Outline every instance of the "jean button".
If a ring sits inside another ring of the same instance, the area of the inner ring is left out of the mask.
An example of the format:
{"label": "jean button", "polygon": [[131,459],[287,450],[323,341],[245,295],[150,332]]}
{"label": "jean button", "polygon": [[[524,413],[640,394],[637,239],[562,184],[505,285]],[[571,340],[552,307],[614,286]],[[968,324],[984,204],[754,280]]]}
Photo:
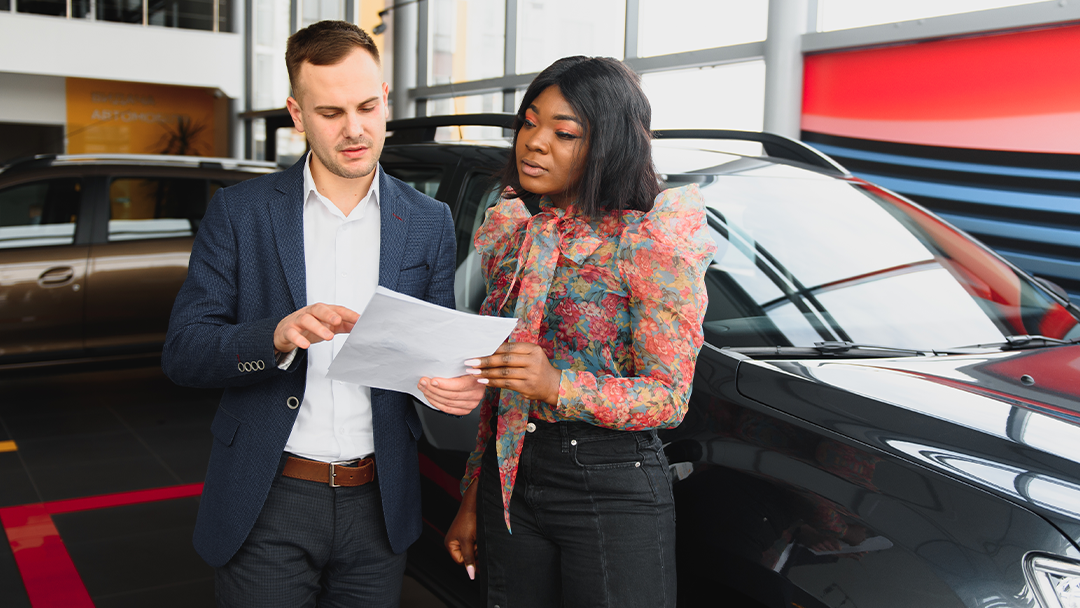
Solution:
{"label": "jean button", "polygon": [[535,423],[530,422],[526,424],[526,428],[527,432],[531,433],[536,431],[536,427]]}

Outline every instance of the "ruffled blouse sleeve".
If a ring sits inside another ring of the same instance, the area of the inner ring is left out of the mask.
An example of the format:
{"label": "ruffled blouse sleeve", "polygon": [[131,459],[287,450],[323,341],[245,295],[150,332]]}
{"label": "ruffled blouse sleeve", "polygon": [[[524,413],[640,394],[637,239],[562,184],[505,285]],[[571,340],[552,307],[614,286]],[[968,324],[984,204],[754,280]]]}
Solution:
{"label": "ruffled blouse sleeve", "polygon": [[633,348],[632,352],[633,372],[625,377],[599,375],[586,371],[563,370],[556,409],[562,418],[583,420],[597,426],[625,430],[676,427],[685,415],[691,389],[696,359],[703,342],[702,323],[708,301],[703,277],[715,251],[715,244],[708,232],[703,199],[696,185],[662,191],[649,213],[628,215],[617,253],[617,266],[628,289]]}
{"label": "ruffled blouse sleeve", "polygon": [[[524,233],[524,227],[532,216],[519,198],[505,198],[508,194],[512,196],[512,191],[507,190],[497,204],[487,210],[484,221],[474,236],[474,246],[481,259],[481,265],[485,278],[489,283],[496,274],[494,270],[516,254],[516,247]],[[498,314],[497,310],[481,314]],[[492,285],[488,284],[488,291],[491,291]]]}

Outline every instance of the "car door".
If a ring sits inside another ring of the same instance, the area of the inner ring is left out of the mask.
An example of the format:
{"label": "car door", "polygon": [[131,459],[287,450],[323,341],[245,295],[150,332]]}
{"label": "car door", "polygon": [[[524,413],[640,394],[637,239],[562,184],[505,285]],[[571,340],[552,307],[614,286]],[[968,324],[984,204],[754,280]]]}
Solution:
{"label": "car door", "polygon": [[173,302],[186,276],[188,261],[198,223],[205,211],[211,188],[220,187],[201,177],[120,175],[111,177],[106,185],[107,201],[96,224],[96,238],[90,252],[86,300],[86,348],[96,355],[106,351],[154,350],[163,344]]}
{"label": "car door", "polygon": [[29,181],[0,190],[0,361],[9,362],[56,356],[77,356],[83,348],[82,328],[88,248],[78,229],[84,223],[80,214],[87,182],[81,177],[55,177]]}
{"label": "car door", "polygon": [[[473,236],[483,221],[486,210],[498,200],[497,182],[488,174],[472,172],[464,177],[455,217],[455,228],[457,243],[457,268],[455,276],[455,297],[457,310],[477,314],[486,294],[485,284],[480,268],[479,257],[473,245]],[[428,442],[437,449],[470,452],[475,446],[479,417],[479,407],[463,417],[451,417],[417,403],[417,409]]]}

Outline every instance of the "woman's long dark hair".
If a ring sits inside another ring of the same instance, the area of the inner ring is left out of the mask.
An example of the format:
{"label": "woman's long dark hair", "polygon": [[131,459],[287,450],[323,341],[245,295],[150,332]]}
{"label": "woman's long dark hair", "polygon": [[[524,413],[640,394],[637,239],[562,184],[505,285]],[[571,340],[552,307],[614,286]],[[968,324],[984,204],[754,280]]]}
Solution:
{"label": "woman's long dark hair", "polygon": [[550,86],[557,86],[562,95],[584,124],[584,140],[588,146],[581,178],[576,189],[578,210],[591,217],[597,217],[608,211],[623,209],[649,211],[660,189],[651,153],[651,106],[641,87],[638,75],[616,59],[575,56],[558,60],[539,74],[529,86],[518,110],[514,127],[514,146],[502,176],[502,188],[510,187],[522,198],[529,199],[537,196],[523,189],[519,180],[516,153],[517,138],[524,123],[526,110],[540,94]]}

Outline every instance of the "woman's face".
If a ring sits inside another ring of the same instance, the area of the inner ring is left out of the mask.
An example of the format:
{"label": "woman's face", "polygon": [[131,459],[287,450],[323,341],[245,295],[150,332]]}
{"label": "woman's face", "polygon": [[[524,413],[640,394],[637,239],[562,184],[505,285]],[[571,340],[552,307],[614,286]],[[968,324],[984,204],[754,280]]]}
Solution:
{"label": "woman's face", "polygon": [[584,139],[583,119],[578,117],[562,95],[558,87],[553,85],[537,96],[526,110],[524,124],[518,132],[515,150],[518,175],[522,187],[535,194],[549,196],[556,207],[565,208],[575,200],[577,187],[581,177],[588,146]]}

